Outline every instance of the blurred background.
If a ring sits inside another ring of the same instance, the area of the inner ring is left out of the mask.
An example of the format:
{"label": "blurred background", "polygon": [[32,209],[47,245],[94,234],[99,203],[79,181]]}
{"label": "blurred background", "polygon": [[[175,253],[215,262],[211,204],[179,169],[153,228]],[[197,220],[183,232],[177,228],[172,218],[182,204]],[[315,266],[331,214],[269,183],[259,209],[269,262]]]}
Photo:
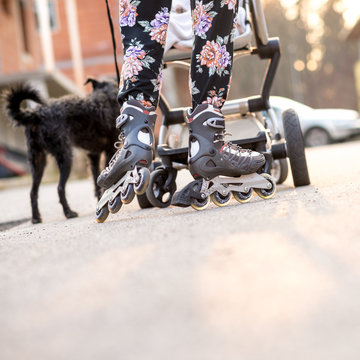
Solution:
{"label": "blurred background", "polygon": [[[110,30],[106,10],[105,0],[92,1],[84,0],[0,0],[0,93],[8,87],[20,82],[29,82],[41,90],[45,97],[57,97],[67,94],[85,94],[92,89],[83,85],[87,77],[116,76]],[[360,95],[360,2],[352,0],[262,0],[270,36],[280,37],[282,58],[271,94],[291,99],[314,108],[336,108],[358,110]],[[0,113],[0,177],[25,174],[28,170],[26,164],[26,145],[23,129],[12,127],[5,115]],[[266,64],[255,57],[244,57],[235,63],[230,95],[231,99],[259,94]],[[163,93],[172,106],[185,106],[191,103],[184,89],[188,90],[188,79],[181,69],[174,69],[164,76]],[[109,0],[116,33],[119,58],[121,58],[121,38],[118,26],[118,0]],[[74,172],[80,174],[87,173],[84,157],[79,153],[75,157],[84,161],[74,161]]]}

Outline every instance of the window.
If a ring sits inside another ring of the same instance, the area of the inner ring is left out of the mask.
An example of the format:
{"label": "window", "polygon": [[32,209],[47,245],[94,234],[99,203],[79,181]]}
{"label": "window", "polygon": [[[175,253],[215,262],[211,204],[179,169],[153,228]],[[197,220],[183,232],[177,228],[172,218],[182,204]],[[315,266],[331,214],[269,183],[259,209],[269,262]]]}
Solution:
{"label": "window", "polygon": [[[56,8],[56,0],[48,0],[48,4],[50,21],[50,27],[52,31],[56,31],[58,28],[58,20]],[[39,29],[39,16],[37,7],[37,3],[35,3],[34,8],[35,15],[36,21],[36,27],[38,31]]]}
{"label": "window", "polygon": [[5,13],[5,14],[9,15],[11,13],[10,8],[10,0],[1,0],[1,4],[2,8]]}
{"label": "window", "polygon": [[20,23],[22,39],[23,41],[23,51],[26,53],[30,53],[29,39],[28,30],[28,20],[26,12],[27,8],[26,3],[27,2],[23,0],[19,0]]}

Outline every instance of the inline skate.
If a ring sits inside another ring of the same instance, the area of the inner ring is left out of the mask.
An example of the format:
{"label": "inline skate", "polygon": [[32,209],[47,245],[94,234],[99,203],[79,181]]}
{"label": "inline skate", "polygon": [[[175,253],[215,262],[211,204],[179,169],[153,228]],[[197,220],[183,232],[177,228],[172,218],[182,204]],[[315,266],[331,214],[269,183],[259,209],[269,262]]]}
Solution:
{"label": "inline skate", "polygon": [[225,120],[219,109],[209,104],[200,104],[193,112],[187,114],[187,118],[189,130],[189,153],[188,158],[189,170],[195,180],[180,191],[174,194],[172,205],[184,207],[191,206],[197,210],[203,210],[208,206],[211,200],[218,206],[225,206],[230,202],[232,195],[240,203],[249,202],[254,190],[261,197],[265,199],[271,198],[276,192],[275,182],[270,175],[256,173],[265,163],[265,158],[263,154],[242,148],[224,140],[225,134]]}
{"label": "inline skate", "polygon": [[119,141],[115,143],[115,147],[118,149],[110,161],[108,166],[102,171],[97,180],[98,185],[106,189],[96,207],[96,221],[101,223],[105,221],[109,213],[115,213],[119,211],[122,205],[130,203],[134,198],[135,194],[141,195],[146,191],[150,177],[150,172],[148,168],[151,164],[154,157],[154,138],[153,133],[156,116],[155,109],[142,106],[137,100],[128,100],[122,107],[120,116],[116,119],[116,128],[120,129]]}

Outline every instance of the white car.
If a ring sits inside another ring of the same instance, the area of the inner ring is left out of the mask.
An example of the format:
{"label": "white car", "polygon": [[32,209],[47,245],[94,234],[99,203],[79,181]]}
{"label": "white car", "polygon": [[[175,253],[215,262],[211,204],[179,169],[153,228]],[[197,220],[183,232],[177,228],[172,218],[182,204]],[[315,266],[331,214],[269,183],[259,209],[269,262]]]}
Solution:
{"label": "white car", "polygon": [[305,146],[317,146],[324,145],[339,141],[346,140],[352,137],[360,134],[360,115],[357,111],[345,109],[315,109],[293,100],[287,98],[276,96],[270,96],[270,104],[277,116],[280,130],[282,133],[282,111],[289,109],[293,109],[297,112],[304,137]]}

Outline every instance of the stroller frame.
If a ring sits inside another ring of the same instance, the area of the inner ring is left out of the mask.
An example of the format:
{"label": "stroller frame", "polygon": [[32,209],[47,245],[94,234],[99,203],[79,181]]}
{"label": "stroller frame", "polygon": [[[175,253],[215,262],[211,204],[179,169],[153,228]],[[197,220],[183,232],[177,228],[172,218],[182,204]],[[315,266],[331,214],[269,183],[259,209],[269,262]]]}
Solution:
{"label": "stroller frame", "polygon": [[[297,114],[292,110],[288,110],[283,113],[283,120],[285,140],[281,135],[278,129],[276,115],[270,104],[270,93],[281,56],[279,37],[269,38],[267,27],[261,0],[243,0],[242,5],[245,10],[245,31],[234,41],[234,61],[241,56],[256,55],[262,60],[267,60],[268,63],[261,89],[260,95],[251,97],[227,101],[223,106],[222,111],[226,122],[226,115],[237,115],[240,122],[245,115],[250,116],[259,123],[261,129],[255,137],[231,141],[236,144],[263,153],[267,162],[261,170],[270,174],[273,165],[273,161],[279,159],[283,167],[278,184],[286,179],[288,170],[286,158],[289,157],[295,187],[310,184],[305,155],[303,136]],[[176,190],[176,182],[177,170],[187,168],[188,154],[188,148],[171,148],[167,142],[167,136],[170,125],[184,124],[186,120],[186,107],[171,109],[165,98],[161,93],[159,102],[159,106],[162,112],[162,120],[157,148],[157,152],[162,164],[156,163],[151,175],[149,186],[146,194],[137,197],[141,207],[166,207],[170,205],[172,196]],[[189,68],[191,53],[175,49],[171,49],[165,54],[164,61],[166,67],[175,64]],[[267,113],[270,125],[261,114],[264,110]],[[253,34],[256,45],[251,45]],[[169,193],[168,198],[164,199],[165,193]]]}

